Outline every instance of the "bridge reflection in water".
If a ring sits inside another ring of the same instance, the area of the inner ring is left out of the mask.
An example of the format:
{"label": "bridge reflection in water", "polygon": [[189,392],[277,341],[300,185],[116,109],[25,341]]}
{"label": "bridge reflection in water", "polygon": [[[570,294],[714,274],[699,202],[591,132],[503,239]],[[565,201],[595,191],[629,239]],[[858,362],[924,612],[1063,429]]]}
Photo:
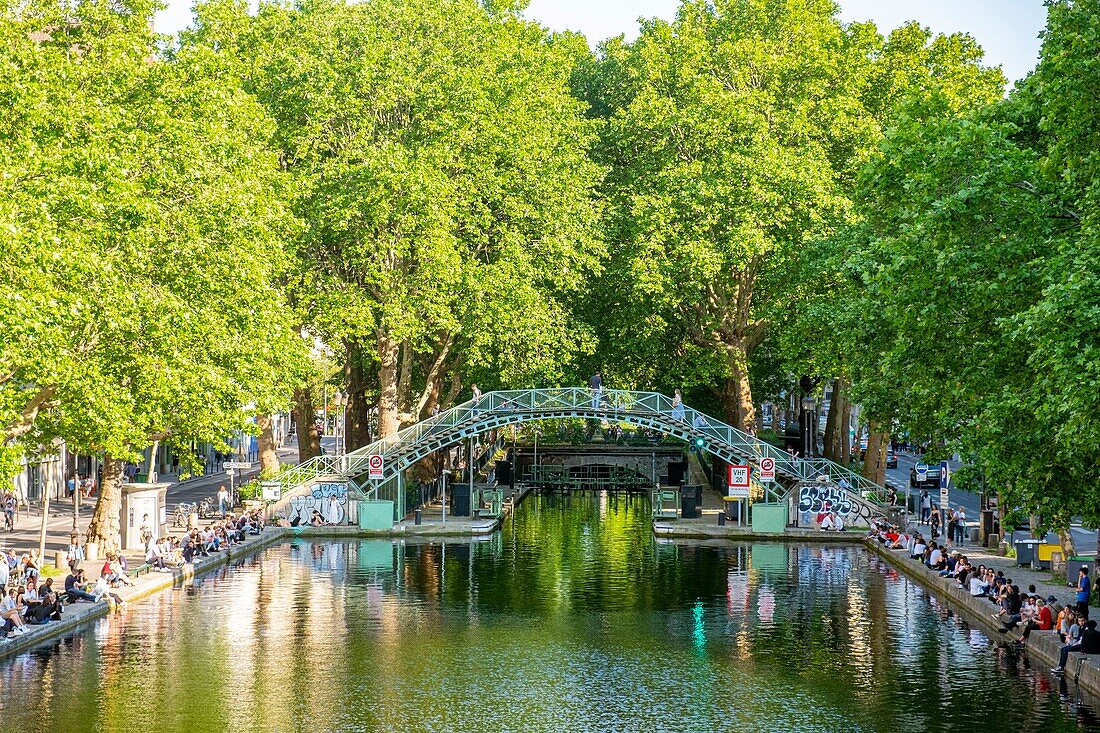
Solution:
{"label": "bridge reflection in water", "polygon": [[418,544],[401,541],[302,542],[272,547],[251,560],[140,604],[53,644],[0,663],[0,716],[5,731],[163,730],[322,731],[881,731],[1070,730],[1094,722],[1086,709],[1073,707],[983,636],[947,617],[925,593],[859,547],[768,544],[708,546],[657,543],[651,536],[645,495],[578,493],[529,497],[497,535],[481,543]]}

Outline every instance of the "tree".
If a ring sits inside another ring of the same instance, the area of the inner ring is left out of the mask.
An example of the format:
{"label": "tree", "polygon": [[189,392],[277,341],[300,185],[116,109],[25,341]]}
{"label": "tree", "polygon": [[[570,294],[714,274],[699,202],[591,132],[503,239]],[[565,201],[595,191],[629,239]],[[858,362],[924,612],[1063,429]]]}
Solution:
{"label": "tree", "polygon": [[248,23],[240,6],[200,6],[197,37],[211,45],[228,39],[236,45],[244,80],[277,121],[280,156],[294,178],[295,208],[307,225],[297,244],[301,280],[295,292],[315,331],[343,350],[349,390],[349,446],[364,442],[368,398],[377,393],[381,437],[457,395],[464,376],[500,386],[555,378],[574,352],[591,348],[592,339],[565,305],[599,261],[592,190],[599,173],[585,153],[592,132],[566,86],[578,47],[572,38],[548,38],[543,30],[517,18],[508,4],[495,3],[488,9],[473,1],[376,0],[358,4],[323,2],[293,7],[264,6],[255,22]]}
{"label": "tree", "polygon": [[766,334],[766,303],[785,294],[771,288],[794,251],[845,221],[850,204],[845,187],[861,152],[872,145],[876,128],[859,101],[864,79],[855,71],[869,64],[864,27],[843,28],[831,2],[764,3],[741,0],[712,3],[684,1],[674,22],[647,21],[634,44],[613,40],[604,45],[601,58],[578,85],[604,123],[598,159],[611,170],[605,183],[610,205],[609,238],[615,249],[601,286],[614,303],[599,316],[601,332],[618,368],[663,383],[716,384],[727,418],[742,430],[755,431],[755,412],[750,381],[750,358]]}
{"label": "tree", "polygon": [[[37,412],[28,436],[42,444],[60,436],[78,451],[105,454],[104,474],[88,537],[106,550],[116,549],[123,466],[147,446],[166,441],[184,447],[193,439],[217,442],[247,421],[246,406],[276,400],[302,347],[290,328],[275,282],[281,268],[280,241],[292,231],[292,220],[280,202],[277,160],[265,145],[271,131],[262,109],[246,96],[207,50],[186,48],[155,62],[155,40],[146,22],[151,6],[84,3],[71,7],[31,6],[4,32],[13,45],[6,51],[36,101],[35,114],[18,120],[21,145],[47,153],[26,164],[11,184],[14,200],[25,208],[4,211],[13,240],[14,263],[56,260],[47,274],[58,283],[63,312],[49,309],[25,323],[16,348],[5,348],[4,357],[22,390],[50,390],[49,410]],[[42,333],[58,354],[37,355],[26,346]],[[26,287],[15,292],[36,294],[43,284],[12,268]],[[27,27],[50,30],[27,35]]]}

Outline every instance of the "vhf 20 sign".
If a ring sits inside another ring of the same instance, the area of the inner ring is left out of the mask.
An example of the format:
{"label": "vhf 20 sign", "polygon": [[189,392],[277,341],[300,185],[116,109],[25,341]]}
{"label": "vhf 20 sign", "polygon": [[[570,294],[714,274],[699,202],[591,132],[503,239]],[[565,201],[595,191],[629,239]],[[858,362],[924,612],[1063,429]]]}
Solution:
{"label": "vhf 20 sign", "polygon": [[728,470],[727,483],[728,487],[727,496],[738,498],[747,498],[749,494],[750,480],[750,465],[729,465]]}

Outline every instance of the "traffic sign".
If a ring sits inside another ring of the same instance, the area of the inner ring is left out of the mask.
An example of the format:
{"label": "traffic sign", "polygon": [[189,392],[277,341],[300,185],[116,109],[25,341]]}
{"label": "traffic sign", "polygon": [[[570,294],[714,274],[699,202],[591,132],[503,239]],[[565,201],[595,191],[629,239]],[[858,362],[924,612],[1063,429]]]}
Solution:
{"label": "traffic sign", "polygon": [[949,506],[949,495],[950,471],[948,462],[945,460],[940,462],[939,474],[940,492],[940,505],[942,510],[946,512]]}
{"label": "traffic sign", "polygon": [[248,469],[252,467],[252,462],[228,461],[223,464],[224,468],[228,470],[237,469]]}
{"label": "traffic sign", "polygon": [[915,466],[915,473],[918,481],[922,482],[927,479],[928,471],[928,466],[923,463],[917,463]]}
{"label": "traffic sign", "polygon": [[748,488],[750,485],[750,465],[728,465],[728,485],[732,487],[743,488]]}
{"label": "traffic sign", "polygon": [[764,457],[760,459],[759,481],[764,482],[773,482],[775,479],[775,459],[768,457]]}
{"label": "traffic sign", "polygon": [[372,455],[368,457],[368,478],[371,480],[381,480],[383,477],[383,468],[384,464],[383,457],[379,455]]}

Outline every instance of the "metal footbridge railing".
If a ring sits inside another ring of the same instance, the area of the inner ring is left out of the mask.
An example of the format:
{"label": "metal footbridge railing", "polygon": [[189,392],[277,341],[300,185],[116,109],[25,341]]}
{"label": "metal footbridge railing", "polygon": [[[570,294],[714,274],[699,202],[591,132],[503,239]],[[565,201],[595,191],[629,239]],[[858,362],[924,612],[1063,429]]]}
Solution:
{"label": "metal footbridge railing", "polygon": [[[796,458],[787,452],[704,413],[681,404],[673,405],[671,398],[659,393],[621,390],[592,391],[584,387],[495,391],[451,408],[343,456],[321,456],[287,470],[278,477],[285,491],[322,476],[344,479],[369,495],[412,465],[435,452],[492,429],[536,420],[582,418],[623,422],[649,428],[689,442],[702,437],[706,451],[727,462],[757,465],[760,459],[768,456],[775,461],[777,475],[793,482],[815,481],[825,477],[834,484],[844,479],[856,495],[878,505],[885,505],[887,489],[830,460]],[[383,480],[367,482],[369,456],[383,457]]]}

